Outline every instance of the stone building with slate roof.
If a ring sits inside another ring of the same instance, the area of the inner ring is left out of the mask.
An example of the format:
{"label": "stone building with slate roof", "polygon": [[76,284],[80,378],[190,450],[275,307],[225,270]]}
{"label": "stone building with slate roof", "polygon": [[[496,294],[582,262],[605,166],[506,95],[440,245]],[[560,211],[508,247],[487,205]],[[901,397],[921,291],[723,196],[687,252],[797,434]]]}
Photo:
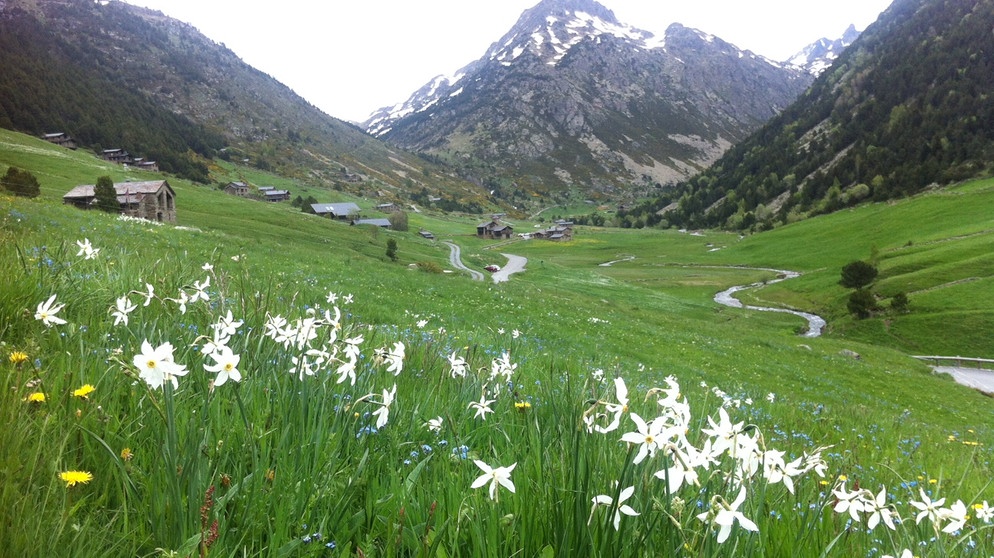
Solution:
{"label": "stone building with slate roof", "polygon": [[[176,222],[175,193],[166,180],[114,183],[118,201],[121,206],[121,213],[129,216],[162,222]],[[95,185],[81,185],[75,187],[63,196],[63,202],[84,209],[96,207]]]}

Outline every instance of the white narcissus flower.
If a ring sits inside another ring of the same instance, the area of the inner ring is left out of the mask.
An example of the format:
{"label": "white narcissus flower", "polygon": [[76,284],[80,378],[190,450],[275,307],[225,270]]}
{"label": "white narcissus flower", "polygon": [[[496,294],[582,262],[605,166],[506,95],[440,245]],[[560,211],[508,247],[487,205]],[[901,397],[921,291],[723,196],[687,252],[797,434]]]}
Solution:
{"label": "white narcissus flower", "polygon": [[785,452],[771,449],[763,452],[762,461],[763,465],[764,475],[769,484],[775,484],[781,482],[785,485],[790,493],[794,493],[793,477],[800,475],[802,471],[800,466],[801,462],[800,458],[787,464],[784,459]]}
{"label": "white narcissus flower", "polygon": [[980,503],[973,505],[977,518],[988,524],[994,520],[994,507],[989,506],[987,501],[985,499],[982,504]]}
{"label": "white narcissus flower", "polygon": [[444,419],[443,419],[442,415],[427,421],[426,425],[429,431],[434,432],[440,432],[443,426]]}
{"label": "white narcissus flower", "polygon": [[213,271],[214,268],[213,265],[208,262],[203,264],[202,269],[203,270],[208,272]]}
{"label": "white narcissus flower", "polygon": [[630,416],[632,420],[636,425],[638,431],[625,433],[620,440],[628,443],[639,444],[639,449],[633,461],[633,464],[638,464],[647,456],[651,457],[655,455],[655,451],[664,440],[662,434],[665,423],[657,418],[647,424],[640,416],[633,412]]}
{"label": "white narcissus flower", "polygon": [[142,346],[142,353],[134,356],[133,363],[139,371],[139,377],[145,381],[151,388],[156,389],[161,388],[166,381],[170,381],[175,389],[179,386],[176,376],[185,376],[189,371],[183,366],[175,363],[173,359],[173,346],[168,342],[164,343],[154,349],[148,341],[144,340]]}
{"label": "white narcissus flower", "polygon": [[630,486],[622,490],[619,495],[617,503],[615,503],[612,497],[607,495],[599,495],[592,498],[592,506],[590,519],[588,519],[588,525],[593,516],[594,512],[598,506],[609,506],[614,512],[612,523],[616,531],[620,528],[621,517],[623,514],[629,516],[638,516],[641,514],[625,503],[634,493],[634,486]]}
{"label": "white narcissus flower", "polygon": [[217,373],[213,386],[220,386],[227,382],[228,378],[238,383],[241,379],[241,374],[237,367],[240,361],[240,355],[236,355],[228,346],[220,346],[216,352],[212,352],[209,356],[215,361],[216,365],[204,365],[205,371]]}
{"label": "white narcissus flower", "polygon": [[455,351],[448,357],[447,357],[451,367],[451,374],[452,378],[465,377],[467,372],[467,362],[461,357],[457,356]]}
{"label": "white narcissus flower", "polygon": [[405,346],[403,342],[396,342],[392,350],[388,351],[384,348],[382,355],[388,365],[387,372],[392,372],[395,376],[399,375],[403,368],[403,363],[405,356]]}
{"label": "white narcissus flower", "polygon": [[56,304],[56,299],[57,295],[53,294],[47,301],[38,304],[34,318],[41,321],[47,327],[54,325],[61,325],[68,322],[55,315],[64,308],[65,304]]}
{"label": "white narcissus flower", "polygon": [[98,254],[100,250],[99,248],[94,248],[87,237],[82,241],[76,241],[76,242],[80,249],[76,256],[84,256],[84,259],[88,260],[91,259],[95,259]]}
{"label": "white narcissus flower", "polygon": [[845,490],[845,480],[840,482],[839,487],[832,492],[837,501],[834,510],[837,513],[844,513],[848,512],[853,521],[859,522],[860,518],[859,513],[865,511],[867,506],[864,496],[864,491],[860,489],[849,492]]}
{"label": "white narcissus flower", "polygon": [[391,390],[384,389],[382,392],[382,402],[380,407],[373,411],[372,415],[377,417],[375,424],[376,429],[380,429],[387,424],[389,416],[390,407],[395,399],[396,391],[396,384],[394,384]]}
{"label": "white narcissus flower", "polygon": [[146,282],[146,292],[141,292],[137,293],[145,297],[145,302],[144,300],[143,306],[148,307],[151,301],[154,296],[154,286]]}
{"label": "white narcissus flower", "polygon": [[129,314],[136,309],[137,305],[131,303],[126,295],[116,299],[116,308],[111,313],[115,320],[113,325],[117,326],[122,323],[127,326],[129,322]]}
{"label": "white narcissus flower", "polygon": [[493,468],[487,464],[479,460],[474,460],[474,462],[484,473],[472,483],[471,488],[476,489],[490,482],[489,493],[492,500],[498,500],[498,485],[503,486],[513,494],[516,488],[510,478],[511,473],[516,466],[516,463],[506,467],[501,467]]}
{"label": "white narcissus flower", "polygon": [[345,355],[351,360],[357,360],[360,353],[359,345],[363,344],[364,338],[361,334],[352,338],[345,338]]}
{"label": "white narcissus flower", "polygon": [[185,291],[181,290],[179,292],[179,298],[177,299],[166,298],[166,299],[177,303],[179,309],[181,314],[185,314],[186,310],[187,310],[186,305],[191,302],[189,295]]}
{"label": "white narcissus flower", "polygon": [[501,375],[505,380],[510,381],[510,379],[517,367],[517,363],[511,363],[509,352],[505,351],[501,356],[492,361],[492,369],[490,379],[492,380]]}
{"label": "white narcissus flower", "polygon": [[468,408],[476,408],[476,413],[473,418],[482,418],[486,421],[486,414],[495,412],[488,406],[497,400],[487,400],[485,393],[481,396],[480,401],[476,402],[477,401],[471,402],[468,406]]}
{"label": "white narcissus flower", "polygon": [[942,531],[949,534],[953,534],[963,528],[968,518],[966,505],[961,500],[957,500],[950,508],[943,508],[940,512],[942,520],[949,520],[949,523],[943,527]]}
{"label": "white narcissus flower", "polygon": [[882,520],[890,530],[896,530],[893,518],[895,514],[886,501],[886,488],[882,486],[880,492],[872,499],[867,499],[866,503],[866,507],[870,514],[867,525],[870,530],[874,529]]}
{"label": "white narcissus flower", "polygon": [[220,317],[217,323],[212,325],[212,326],[221,336],[228,337],[235,335],[237,333],[237,329],[243,325],[243,321],[234,319],[232,313],[229,309],[224,317]]}
{"label": "white narcissus flower", "polygon": [[[914,555],[910,549],[904,549],[898,558],[914,558]],[[882,557],[880,558],[895,558],[894,556],[888,555],[882,555]]]}
{"label": "white narcissus flower", "polygon": [[210,285],[210,275],[202,283],[195,281],[193,286],[194,290],[194,294],[190,298],[190,303],[195,303],[199,300],[203,300],[205,302],[209,302],[209,297],[206,292],[206,290]]}
{"label": "white narcissus flower", "polygon": [[620,425],[620,420],[624,413],[628,411],[628,390],[624,379],[619,377],[614,380],[616,395],[618,402],[617,404],[611,403],[606,403],[605,406],[608,412],[613,413],[613,418],[610,424],[605,427],[598,425],[591,425],[591,429],[600,433],[607,433],[616,430]]}
{"label": "white narcissus flower", "polygon": [[713,449],[716,454],[720,454],[728,450],[731,456],[735,454],[737,439],[743,432],[744,422],[732,423],[726,410],[723,407],[719,409],[719,422],[715,422],[712,417],[708,416],[708,421],[712,428],[701,429],[701,432],[714,438]]}
{"label": "white narcissus flower", "polygon": [[356,368],[357,360],[353,359],[345,361],[340,361],[341,363],[335,372],[339,375],[335,383],[343,383],[346,379],[350,379],[350,385],[354,386],[357,378],[356,373]]}
{"label": "white narcissus flower", "polygon": [[716,541],[720,544],[726,541],[730,534],[733,523],[737,521],[742,528],[751,531],[758,531],[757,525],[742,514],[738,509],[740,505],[744,502],[746,495],[746,488],[743,486],[735,500],[730,505],[722,499],[718,502],[712,501],[712,509],[697,516],[701,521],[706,521],[710,518],[713,526],[715,525],[719,527]]}
{"label": "white narcissus flower", "polygon": [[921,487],[920,494],[922,502],[912,501],[908,502],[920,511],[916,517],[916,524],[920,524],[921,520],[927,517],[934,523],[938,523],[941,518],[938,508],[944,504],[945,498],[941,498],[933,502]]}

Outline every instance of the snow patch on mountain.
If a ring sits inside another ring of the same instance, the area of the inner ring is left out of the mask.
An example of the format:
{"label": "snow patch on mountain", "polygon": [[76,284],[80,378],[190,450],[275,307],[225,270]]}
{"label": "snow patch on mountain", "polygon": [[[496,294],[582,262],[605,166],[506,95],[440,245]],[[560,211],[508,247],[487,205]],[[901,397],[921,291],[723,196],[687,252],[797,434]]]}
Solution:
{"label": "snow patch on mountain", "polygon": [[787,60],[782,63],[787,67],[803,71],[815,76],[819,75],[831,66],[841,53],[858,38],[859,34],[854,25],[850,25],[843,33],[840,38],[833,40],[822,38],[806,47]]}

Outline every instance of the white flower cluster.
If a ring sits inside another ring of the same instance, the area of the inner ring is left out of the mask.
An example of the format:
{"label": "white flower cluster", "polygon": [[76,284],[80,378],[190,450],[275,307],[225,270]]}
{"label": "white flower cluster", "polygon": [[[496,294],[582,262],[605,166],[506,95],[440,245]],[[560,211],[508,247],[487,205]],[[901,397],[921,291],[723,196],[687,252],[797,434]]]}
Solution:
{"label": "white flower cluster", "polygon": [[[717,530],[717,541],[722,543],[730,536],[732,525],[737,522],[744,530],[756,531],[758,527],[737,509],[745,501],[750,481],[761,475],[768,484],[782,483],[789,492],[794,493],[794,479],[811,471],[823,477],[828,466],[821,457],[822,447],[788,462],[784,452],[766,447],[758,427],[732,421],[724,405],[718,409],[718,420],[708,416],[708,426],[699,431],[706,436],[700,448],[692,444],[687,436],[691,429],[691,410],[675,377],[667,377],[666,386],[648,390],[646,400],[655,398],[658,408],[656,416],[648,420],[629,410],[628,389],[622,377],[614,380],[616,401],[597,401],[584,413],[583,421],[589,433],[608,433],[617,430],[626,414],[634,424],[635,430],[623,434],[620,439],[634,449],[633,465],[662,456],[664,465],[653,475],[664,483],[667,494],[674,495],[684,486],[700,486],[701,475],[720,475],[723,482],[739,492],[730,504],[722,495],[714,495],[707,510],[696,517]],[[607,506],[614,511],[613,526],[618,530],[622,515],[634,516],[638,513],[624,502],[634,494],[634,487],[629,487],[617,493],[617,502],[610,494],[593,497],[591,517],[598,506]]]}

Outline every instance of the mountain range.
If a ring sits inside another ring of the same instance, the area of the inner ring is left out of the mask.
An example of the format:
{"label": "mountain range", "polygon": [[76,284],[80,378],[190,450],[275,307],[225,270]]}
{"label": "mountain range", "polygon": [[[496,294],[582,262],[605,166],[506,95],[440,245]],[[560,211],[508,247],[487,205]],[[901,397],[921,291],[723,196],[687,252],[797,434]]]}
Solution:
{"label": "mountain range", "polygon": [[209,168],[217,158],[276,172],[315,187],[463,211],[516,210],[567,198],[617,200],[651,199],[634,210],[646,222],[685,226],[766,227],[869,199],[886,199],[989,171],[994,152],[994,98],[988,94],[994,49],[994,1],[898,0],[858,39],[852,27],[838,40],[821,40],[783,62],[770,61],[703,32],[674,23],[659,37],[624,24],[595,0],[542,0],[485,53],[452,76],[436,79],[397,106],[380,112],[360,127],[334,119],[193,28],[157,12],[114,1],[0,0],[0,126],[36,134],[65,130],[88,149],[119,147],[160,162],[162,170],[209,183]]}
{"label": "mountain range", "polygon": [[920,191],[991,173],[994,154],[994,95],[990,94],[994,65],[994,1],[963,2],[950,0],[896,0],[813,84],[801,98],[750,137],[734,147],[706,171],[633,211],[642,218],[664,219],[670,225],[689,227],[766,228],[871,200],[880,201],[912,195]]}
{"label": "mountain range", "polygon": [[789,105],[812,83],[812,72],[824,67],[825,56],[836,54],[828,48],[808,50],[792,63],[777,63],[738,48],[714,36],[674,23],[661,38],[618,21],[613,12],[593,0],[544,0],[522,14],[517,23],[482,56],[450,76],[438,76],[400,104],[377,111],[363,125],[371,134],[395,145],[444,160],[470,179],[487,186],[497,196],[516,201],[576,189],[589,196],[636,194],[683,180],[705,169],[725,151]]}

